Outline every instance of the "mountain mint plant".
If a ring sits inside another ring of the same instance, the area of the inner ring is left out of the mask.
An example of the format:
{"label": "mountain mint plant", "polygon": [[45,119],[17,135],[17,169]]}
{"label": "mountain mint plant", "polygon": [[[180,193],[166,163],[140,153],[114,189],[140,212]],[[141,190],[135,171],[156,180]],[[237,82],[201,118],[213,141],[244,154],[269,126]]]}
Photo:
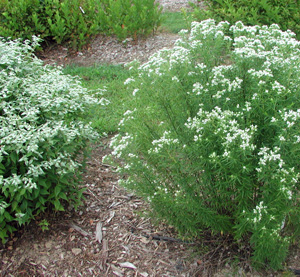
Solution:
{"label": "mountain mint plant", "polygon": [[251,243],[253,251],[253,261],[256,266],[268,264],[274,269],[280,268],[287,255],[289,245],[299,234],[300,112],[300,44],[291,31],[282,32],[277,25],[248,27],[239,22],[231,26],[226,22],[217,23],[210,19],[205,21],[192,23],[191,32],[181,31],[182,38],[177,41],[174,48],[161,50],[151,57],[147,63],[141,65],[136,62],[128,65],[133,74],[125,83],[135,102],[135,109],[126,112],[119,126],[119,133],[113,139],[111,143],[121,176],[125,176],[120,183],[149,200],[157,214],[166,219],[185,236],[199,235],[203,230],[231,234],[237,240]]}
{"label": "mountain mint plant", "polygon": [[34,57],[32,53],[38,43],[38,39],[34,40],[33,45],[28,42],[12,41],[8,42],[0,38],[0,238],[4,242],[9,233],[13,232],[16,226],[30,222],[35,216],[49,207],[53,207],[57,210],[63,210],[63,200],[75,205],[79,204],[82,191],[77,187],[79,171],[82,166],[77,157],[80,152],[86,145],[88,140],[96,138],[97,135],[88,124],[82,122],[86,109],[92,105],[97,105],[105,102],[89,96],[86,90],[82,88],[79,81],[72,77],[64,75],[60,69],[43,66],[43,62]]}

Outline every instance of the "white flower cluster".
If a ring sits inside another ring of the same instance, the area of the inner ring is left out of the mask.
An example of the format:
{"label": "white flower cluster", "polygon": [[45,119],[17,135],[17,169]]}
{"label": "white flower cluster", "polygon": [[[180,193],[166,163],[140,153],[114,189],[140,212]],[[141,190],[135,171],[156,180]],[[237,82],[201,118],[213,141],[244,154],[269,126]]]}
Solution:
{"label": "white flower cluster", "polygon": [[134,82],[136,81],[132,78],[127,78],[124,83],[124,85],[127,85],[133,82]]}
{"label": "white flower cluster", "polygon": [[243,81],[241,78],[237,77],[236,76],[233,80],[229,80],[231,79],[225,77],[225,74],[232,70],[234,66],[228,65],[229,66],[220,65],[222,66],[217,66],[212,69],[212,72],[213,76],[211,81],[208,87],[207,85],[206,91],[211,87],[217,87],[217,92],[211,97],[218,99],[223,98],[225,95],[230,94],[233,92],[238,92],[241,88]]}
{"label": "white flower cluster", "polygon": [[[263,156],[259,159],[259,165],[265,166],[268,162],[273,161],[278,162],[279,168],[282,168],[284,164],[284,162],[281,157],[280,152],[279,154],[280,148],[275,146],[274,151],[270,149],[267,147],[262,147],[258,153],[259,156]],[[258,171],[260,170],[258,169],[257,169]]]}
{"label": "white flower cluster", "polygon": [[180,140],[169,137],[171,136],[171,132],[167,131],[165,131],[160,139],[156,140],[153,140],[152,143],[154,147],[153,149],[149,149],[148,152],[149,154],[154,153],[159,153],[165,145],[166,146],[167,146],[179,144],[179,141]]}
{"label": "white flower cluster", "polygon": [[123,114],[123,117],[119,123],[119,127],[122,126],[124,126],[125,122],[130,121],[128,120],[134,119],[134,115],[133,117],[134,112],[136,112],[136,109],[132,110],[134,111],[128,110]]}
{"label": "white flower cluster", "polygon": [[[66,149],[78,140],[92,139],[98,136],[89,125],[84,124],[77,120],[69,120],[75,116],[79,116],[91,105],[105,104],[103,99],[99,101],[95,98],[91,97],[76,78],[64,75],[59,68],[53,69],[49,67],[43,66],[42,62],[32,55],[37,39],[32,46],[28,41],[24,44],[18,41],[7,42],[0,38],[0,144],[0,163],[7,164],[6,177],[0,177],[0,191],[13,193],[21,188],[28,190],[37,188],[39,177],[46,175],[49,170],[53,169],[59,177],[76,170],[79,166],[72,156],[75,153],[69,153]],[[9,174],[9,166],[23,169],[17,170],[13,169]]]}
{"label": "white flower cluster", "polygon": [[261,221],[262,219],[263,214],[267,214],[267,206],[262,205],[264,204],[262,200],[259,204],[259,206],[258,204],[254,210],[253,208],[254,219],[253,217],[253,222],[256,223]]}
{"label": "white flower cluster", "polygon": [[300,109],[295,110],[297,111],[291,110],[286,110],[286,109],[284,110],[279,112],[282,118],[286,124],[286,127],[289,128],[290,128],[295,125],[298,120],[300,117]]}
{"label": "white flower cluster", "polygon": [[133,140],[133,136],[127,133],[123,136],[122,136],[119,134],[113,137],[110,143],[110,146],[113,150],[112,155],[118,157],[116,158],[120,158],[123,153],[123,152]]}
{"label": "white flower cluster", "polygon": [[221,22],[217,24],[216,25],[215,20],[211,19],[210,19],[200,22],[192,22],[191,26],[191,30],[189,39],[191,42],[200,40],[201,41],[205,40],[208,37],[212,36],[216,39],[218,38],[222,40],[226,40],[231,41],[232,39],[224,34],[224,31],[228,28],[230,24],[227,22]]}
{"label": "white flower cluster", "polygon": [[[258,156],[260,156],[258,164],[260,167],[256,168],[257,172],[263,176],[267,173],[268,175],[268,170],[273,169],[271,175],[267,177],[261,177],[263,178],[267,178],[268,182],[274,183],[278,183],[278,191],[281,192],[284,197],[287,201],[291,200],[293,196],[292,189],[298,181],[299,177],[299,173],[296,173],[294,167],[286,168],[286,164],[282,158],[280,152],[280,147],[274,147],[274,151],[266,147],[262,147],[258,153]],[[275,186],[273,189],[275,190]]]}
{"label": "white flower cluster", "polygon": [[[190,117],[186,125],[187,128],[197,131],[194,137],[194,141],[201,143],[203,139],[203,130],[206,129],[214,130],[214,134],[219,136],[221,141],[220,143],[223,145],[225,149],[224,156],[228,156],[230,152],[230,148],[234,148],[237,144],[242,150],[254,150],[255,146],[252,142],[256,130],[256,126],[250,125],[250,128],[241,129],[237,120],[241,115],[240,113],[236,113],[232,111],[227,110],[223,111],[220,107],[216,107],[210,112],[204,111],[201,107],[196,117],[192,119]],[[211,127],[216,126],[215,130]]]}

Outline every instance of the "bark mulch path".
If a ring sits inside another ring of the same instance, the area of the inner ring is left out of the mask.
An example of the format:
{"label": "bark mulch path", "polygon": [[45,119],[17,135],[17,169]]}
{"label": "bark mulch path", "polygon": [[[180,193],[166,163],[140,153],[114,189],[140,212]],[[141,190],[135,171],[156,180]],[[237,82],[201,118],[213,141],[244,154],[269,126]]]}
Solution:
{"label": "bark mulch path", "polygon": [[[99,145],[94,145],[83,178],[83,184],[86,188],[84,204],[76,211],[69,209],[65,212],[55,214],[50,213],[45,217],[50,224],[49,230],[42,232],[38,219],[12,237],[5,247],[0,248],[0,276],[139,276],[143,277],[176,276],[188,277],[193,276],[233,276],[234,272],[239,276],[281,276],[281,274],[269,273],[259,274],[253,271],[249,265],[249,249],[244,249],[241,255],[229,237],[213,237],[209,235],[197,241],[188,243],[180,240],[173,228],[163,223],[155,224],[155,220],[145,216],[150,209],[147,203],[124,189],[118,186],[118,175],[111,166],[102,163],[102,157],[110,152],[109,145],[109,138],[104,138]],[[237,254],[245,260],[236,269],[229,266]],[[297,251],[292,256],[291,265],[297,266]]]}
{"label": "bark mulch path", "polygon": [[101,162],[103,156],[108,153],[108,139],[104,139],[101,146],[94,146],[92,154],[88,161],[86,171],[84,175],[84,184],[86,188],[84,205],[77,211],[70,210],[66,212],[54,215],[48,214],[47,219],[50,224],[48,231],[42,232],[37,220],[21,231],[17,236],[12,238],[6,247],[0,250],[1,260],[0,264],[1,276],[144,276],[193,276],[197,271],[197,259],[191,257],[192,250],[190,246],[176,239],[172,229],[162,224],[156,226],[152,224],[150,219],[142,216],[142,213],[150,209],[146,203],[118,186],[118,177],[111,167]]}

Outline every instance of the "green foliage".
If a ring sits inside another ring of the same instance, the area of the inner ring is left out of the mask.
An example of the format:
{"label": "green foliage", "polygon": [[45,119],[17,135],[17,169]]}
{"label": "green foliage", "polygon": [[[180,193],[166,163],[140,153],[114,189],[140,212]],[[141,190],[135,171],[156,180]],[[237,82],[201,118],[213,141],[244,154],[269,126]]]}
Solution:
{"label": "green foliage", "polygon": [[246,0],[206,0],[207,9],[199,8],[194,4],[190,4],[194,7],[193,17],[199,21],[210,18],[213,18],[218,21],[225,20],[233,24],[238,21],[242,21],[246,25],[270,25],[274,23],[278,24],[282,30],[287,30],[289,29],[300,35],[300,2],[293,0],[254,0],[250,1]]}
{"label": "green foliage", "polygon": [[62,73],[60,69],[55,69],[44,67],[42,61],[33,57],[32,53],[37,44],[36,39],[31,46],[28,41],[24,44],[18,41],[7,42],[1,38],[0,43],[0,137],[1,144],[0,149],[0,238],[4,241],[8,234],[15,230],[17,224],[22,225],[28,223],[38,214],[49,208],[53,208],[57,211],[64,211],[64,203],[69,203],[76,207],[80,202],[82,190],[77,186],[82,165],[78,160],[78,154],[85,155],[82,151],[86,146],[89,139],[95,139],[97,135],[90,126],[81,122],[84,117],[87,108],[103,102],[89,96],[78,80]]}
{"label": "green foliage", "polygon": [[12,0],[2,0],[0,3],[0,36],[14,39],[16,38],[29,39],[34,35],[38,35],[43,39],[53,40],[59,44],[67,42],[75,49],[80,48],[88,42],[92,36],[99,34],[114,34],[121,40],[128,36],[147,35],[157,28],[160,23],[160,17],[161,11],[158,6],[153,0],[137,1],[139,0],[102,0],[100,1],[94,0]]}
{"label": "green foliage", "polygon": [[49,230],[49,225],[50,225],[48,221],[46,219],[42,219],[44,220],[40,221],[38,225],[42,228],[41,229],[43,232]]}
{"label": "green foliage", "polygon": [[185,236],[196,236],[206,229],[216,232],[231,234],[237,240],[250,242],[253,248],[253,262],[257,267],[267,263],[274,269],[279,269],[286,256],[290,241],[300,237],[298,225],[300,217],[299,199],[300,101],[300,42],[296,41],[292,32],[282,32],[277,25],[245,27],[240,21],[232,26],[227,21],[216,24],[214,20],[207,20],[200,23],[194,22],[189,36],[185,30],[173,49],[163,49],[150,58],[149,62],[141,65],[135,63],[129,65],[132,75],[124,83],[133,94],[134,108],[126,111],[119,125],[119,132],[112,141],[112,157],[116,162],[120,175],[124,177],[122,184],[148,199],[157,213],[180,231]]}
{"label": "green foliage", "polygon": [[103,132],[108,133],[116,133],[118,129],[118,124],[123,115],[124,112],[133,105],[132,100],[132,92],[128,91],[124,86],[124,82],[131,74],[124,66],[120,65],[94,65],[96,66],[88,67],[68,66],[63,70],[66,74],[70,74],[74,76],[78,76],[81,78],[82,84],[85,87],[94,95],[95,90],[97,92],[102,91],[99,97],[103,97],[111,103],[104,107],[95,106],[94,108],[90,108],[87,113],[87,119],[92,122],[91,126],[96,129],[101,133]]}
{"label": "green foliage", "polygon": [[161,10],[155,0],[126,0],[128,1],[120,0],[108,0],[105,8],[108,15],[107,20],[112,33],[116,35],[120,39],[124,39],[129,36],[135,39],[140,35],[146,36],[157,29],[161,22]]}
{"label": "green foliage", "polygon": [[191,21],[191,13],[184,10],[181,11],[183,12],[163,12],[162,17],[161,30],[173,33],[177,33],[183,29],[187,29],[190,27]]}

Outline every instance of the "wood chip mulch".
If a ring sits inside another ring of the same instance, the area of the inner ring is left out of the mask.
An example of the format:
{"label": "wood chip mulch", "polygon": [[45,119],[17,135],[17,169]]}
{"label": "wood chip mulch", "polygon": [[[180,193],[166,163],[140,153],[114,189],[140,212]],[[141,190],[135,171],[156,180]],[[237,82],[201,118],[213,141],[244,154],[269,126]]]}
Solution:
{"label": "wood chip mulch", "polygon": [[12,237],[7,245],[0,250],[0,276],[140,276],[144,277],[157,276],[197,276],[198,258],[191,256],[194,250],[192,246],[176,238],[176,234],[172,228],[163,224],[154,225],[149,218],[144,217],[143,213],[150,209],[147,203],[118,186],[118,177],[111,167],[102,163],[102,157],[110,151],[107,146],[108,142],[104,140],[102,146],[94,146],[92,155],[88,161],[84,181],[86,188],[84,205],[76,212],[70,209],[66,212],[54,215],[49,213],[47,220],[50,224],[49,230],[43,232],[38,224],[39,220],[31,224]]}

